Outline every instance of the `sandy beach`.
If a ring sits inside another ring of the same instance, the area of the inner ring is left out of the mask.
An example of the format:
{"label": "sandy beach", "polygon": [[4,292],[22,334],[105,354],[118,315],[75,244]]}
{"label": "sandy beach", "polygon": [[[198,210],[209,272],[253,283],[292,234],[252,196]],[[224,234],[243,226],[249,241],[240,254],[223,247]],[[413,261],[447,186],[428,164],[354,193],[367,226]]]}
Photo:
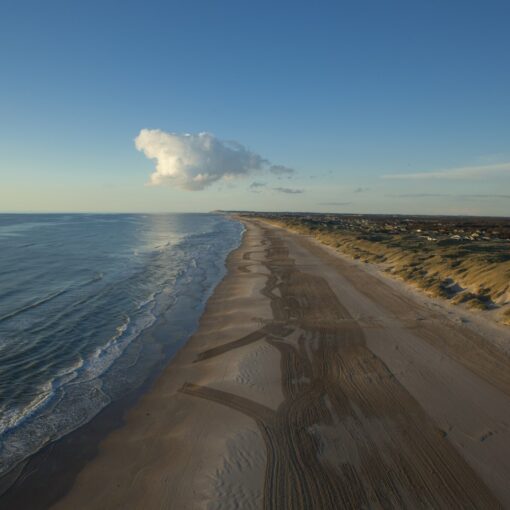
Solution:
{"label": "sandy beach", "polygon": [[510,508],[510,358],[508,354],[510,335],[504,328],[472,322],[340,256],[312,240],[254,220],[244,220],[247,229],[241,246],[228,257],[228,273],[212,295],[196,332],[146,394],[126,414],[123,425],[108,434],[98,446],[97,455],[82,466],[69,491],[53,505],[52,509],[210,509],[463,508]]}

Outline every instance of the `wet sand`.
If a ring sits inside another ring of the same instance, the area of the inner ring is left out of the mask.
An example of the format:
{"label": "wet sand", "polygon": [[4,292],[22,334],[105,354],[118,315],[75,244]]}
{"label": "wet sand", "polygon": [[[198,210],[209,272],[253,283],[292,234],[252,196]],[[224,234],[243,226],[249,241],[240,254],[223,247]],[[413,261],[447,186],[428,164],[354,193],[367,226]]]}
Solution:
{"label": "wet sand", "polygon": [[198,330],[148,392],[126,415],[124,425],[108,434],[98,447],[97,455],[80,470],[70,490],[51,508],[60,509],[236,508],[307,509],[374,508],[510,508],[510,359],[499,344],[510,344],[510,335],[501,329],[476,328],[377,277],[306,238],[256,221],[245,221],[248,228],[241,247],[229,256],[228,273],[209,301]]}

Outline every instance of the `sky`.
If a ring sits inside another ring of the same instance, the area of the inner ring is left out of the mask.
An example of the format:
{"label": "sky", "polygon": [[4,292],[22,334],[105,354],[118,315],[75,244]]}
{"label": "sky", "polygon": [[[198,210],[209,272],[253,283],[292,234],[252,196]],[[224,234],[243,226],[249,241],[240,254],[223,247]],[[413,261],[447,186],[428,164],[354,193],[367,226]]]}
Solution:
{"label": "sky", "polygon": [[3,0],[0,9],[0,212],[200,212],[218,209],[368,213],[510,215],[510,3],[506,1],[435,0],[290,1],[243,0],[131,1],[89,0],[85,2]]}

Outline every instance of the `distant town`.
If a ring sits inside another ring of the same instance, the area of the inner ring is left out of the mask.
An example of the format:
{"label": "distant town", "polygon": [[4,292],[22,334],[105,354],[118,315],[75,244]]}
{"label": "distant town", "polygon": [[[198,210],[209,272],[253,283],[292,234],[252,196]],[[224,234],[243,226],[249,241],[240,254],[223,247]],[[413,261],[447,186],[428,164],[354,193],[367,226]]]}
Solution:
{"label": "distant town", "polygon": [[362,235],[367,235],[373,241],[381,240],[394,236],[404,236],[410,238],[423,239],[430,242],[456,241],[477,242],[489,241],[494,242],[510,242],[510,218],[492,217],[436,216],[354,214],[314,213],[302,213],[242,212],[238,214],[301,224],[313,229],[325,229],[335,231],[355,232]]}

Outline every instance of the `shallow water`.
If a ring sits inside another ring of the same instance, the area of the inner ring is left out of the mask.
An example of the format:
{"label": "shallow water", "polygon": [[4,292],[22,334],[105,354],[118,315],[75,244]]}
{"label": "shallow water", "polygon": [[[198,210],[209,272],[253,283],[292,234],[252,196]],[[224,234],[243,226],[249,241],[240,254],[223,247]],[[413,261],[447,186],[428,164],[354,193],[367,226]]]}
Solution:
{"label": "shallow water", "polygon": [[[204,214],[130,215],[5,215],[0,215],[0,474],[7,471],[30,454],[89,420],[113,399],[142,384],[161,359],[170,356],[195,328],[207,297],[223,275],[226,255],[239,244],[243,226],[220,215]],[[165,335],[150,335],[150,331],[161,320],[165,320]]]}

